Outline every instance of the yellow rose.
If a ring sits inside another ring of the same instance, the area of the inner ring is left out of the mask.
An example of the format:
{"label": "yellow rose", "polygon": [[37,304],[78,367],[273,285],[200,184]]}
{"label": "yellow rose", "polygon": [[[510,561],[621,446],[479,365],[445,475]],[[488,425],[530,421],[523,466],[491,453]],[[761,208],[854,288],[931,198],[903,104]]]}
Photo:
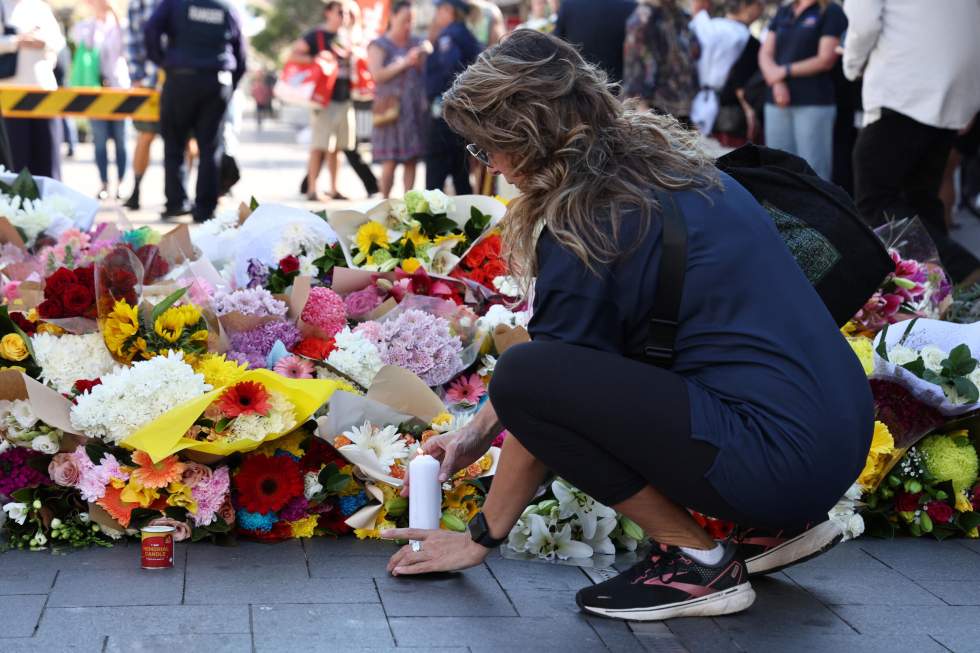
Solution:
{"label": "yellow rose", "polygon": [[16,333],[10,333],[0,338],[0,356],[11,361],[24,361],[29,355],[26,344],[21,336]]}
{"label": "yellow rose", "polygon": [[67,333],[65,329],[53,324],[43,322],[37,326],[37,333],[42,334],[48,334],[58,336]]}

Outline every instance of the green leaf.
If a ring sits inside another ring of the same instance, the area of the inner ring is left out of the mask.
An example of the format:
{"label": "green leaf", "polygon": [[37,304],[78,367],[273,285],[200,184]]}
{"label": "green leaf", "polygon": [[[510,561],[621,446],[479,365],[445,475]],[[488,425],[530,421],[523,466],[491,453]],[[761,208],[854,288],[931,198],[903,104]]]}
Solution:
{"label": "green leaf", "polygon": [[214,428],[215,432],[219,433],[223,433],[230,425],[234,420],[234,418],[227,417],[223,417],[216,423]]}
{"label": "green leaf", "polygon": [[877,354],[885,361],[889,361],[887,349],[886,340],[888,329],[888,325],[885,326],[880,333],[879,338],[879,343],[876,349]]}
{"label": "green leaf", "polygon": [[250,199],[249,203],[249,207],[250,211],[254,211],[259,208],[259,203],[253,195]]}
{"label": "green leaf", "polygon": [[351,480],[351,476],[344,474],[336,474],[327,479],[327,482],[322,484],[325,490],[330,493],[335,493],[344,490],[349,484]]}
{"label": "green leaf", "polygon": [[313,214],[325,221],[328,221],[328,215],[326,211],[327,210],[322,210]]}
{"label": "green leaf", "polygon": [[913,328],[919,319],[920,318],[916,317],[909,321],[908,325],[899,341],[898,345],[904,345]]}
{"label": "green leaf", "polygon": [[926,370],[924,360],[920,357],[915,360],[905,364],[900,366],[922,379]]}
{"label": "green leaf", "polygon": [[153,308],[151,315],[151,329],[155,324],[157,319],[187,293],[187,288],[181,288],[168,296],[163,301]]}
{"label": "green leaf", "polygon": [[207,528],[203,527],[193,527],[191,534],[191,542],[198,542],[208,538],[212,535]]}
{"label": "green leaf", "polygon": [[471,214],[470,218],[466,223],[464,227],[464,233],[468,241],[473,242],[485,231],[491,220],[491,215],[481,213],[475,206],[471,208]]}
{"label": "green leaf", "polygon": [[945,382],[945,378],[941,375],[937,374],[930,369],[926,368],[923,372],[921,376],[922,379],[937,385],[941,385]]}
{"label": "green leaf", "polygon": [[321,485],[325,485],[331,476],[335,475],[339,473],[339,469],[336,464],[330,463],[320,470],[318,477],[318,481]]}
{"label": "green leaf", "polygon": [[105,455],[109,452],[107,448],[103,443],[97,441],[93,441],[85,445],[85,451],[89,458],[93,463],[95,465],[99,465],[104,455]]}
{"label": "green leaf", "polygon": [[941,364],[944,370],[948,370],[950,376],[966,376],[973,372],[977,366],[977,360],[973,357],[969,348],[966,344],[960,344],[951,351],[947,359],[943,360]]}
{"label": "green leaf", "polygon": [[163,511],[166,517],[179,521],[187,521],[188,512],[187,508],[179,506],[169,506]]}
{"label": "green leaf", "polygon": [[980,513],[973,511],[969,512],[961,513],[956,517],[956,523],[962,530],[967,531],[980,527]]}
{"label": "green leaf", "polygon": [[12,183],[10,187],[10,194],[28,200],[36,200],[40,199],[40,191],[30,172],[25,167]]}
{"label": "green leaf", "polygon": [[423,234],[430,238],[452,233],[458,230],[458,224],[444,214],[436,215],[431,215],[423,213],[412,214],[412,218],[418,221],[420,225],[420,229]]}
{"label": "green leaf", "polygon": [[129,528],[140,529],[145,526],[151,521],[162,516],[159,511],[146,508],[135,508],[131,514]]}
{"label": "green leaf", "polygon": [[980,392],[975,384],[969,379],[961,376],[954,379],[953,384],[958,394],[966,399],[968,403],[976,403],[980,398]]}
{"label": "green leaf", "polygon": [[206,527],[208,531],[214,534],[222,534],[231,532],[232,528],[225,520],[219,517],[216,517],[214,522]]}

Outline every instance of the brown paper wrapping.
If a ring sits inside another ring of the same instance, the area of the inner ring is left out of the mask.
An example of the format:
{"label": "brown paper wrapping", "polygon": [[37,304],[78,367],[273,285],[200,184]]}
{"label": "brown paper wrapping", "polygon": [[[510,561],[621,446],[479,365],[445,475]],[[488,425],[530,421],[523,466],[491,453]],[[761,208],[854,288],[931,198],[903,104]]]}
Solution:
{"label": "brown paper wrapping", "polygon": [[162,236],[159,246],[160,253],[170,262],[176,264],[194,259],[194,248],[191,240],[189,226],[185,224],[180,224]]}
{"label": "brown paper wrapping", "polygon": [[0,399],[12,400],[28,400],[33,411],[41,421],[50,426],[72,434],[79,435],[71,423],[70,416],[71,402],[54,390],[42,384],[23,373],[15,370],[0,371]]}
{"label": "brown paper wrapping", "polygon": [[33,261],[21,261],[23,262],[13,263],[7,266],[2,270],[2,274],[12,281],[25,281],[33,274],[40,271],[40,265]]}
{"label": "brown paper wrapping", "polygon": [[511,327],[507,325],[498,325],[495,329],[492,336],[497,353],[502,354],[511,347],[520,344],[531,341],[530,335],[524,327]]}
{"label": "brown paper wrapping", "polygon": [[42,283],[34,281],[25,281],[19,285],[18,289],[19,299],[13,304],[12,309],[17,311],[27,312],[41,304],[44,300]]}
{"label": "brown paper wrapping", "polygon": [[368,398],[391,407],[399,412],[411,415],[426,424],[430,424],[445,408],[441,400],[418,376],[407,370],[394,366],[385,366],[379,371],[366,395]]}
{"label": "brown paper wrapping", "polygon": [[90,502],[88,505],[88,512],[92,521],[102,527],[120,532],[124,532],[127,530],[106,511],[100,506],[95,503]]}
{"label": "brown paper wrapping", "polygon": [[6,217],[0,217],[0,243],[7,243],[12,244],[21,249],[26,249],[26,244],[18,231]]}
{"label": "brown paper wrapping", "polygon": [[398,306],[397,302],[392,298],[388,298],[365,318],[366,321],[376,321],[380,319],[385,315]]}

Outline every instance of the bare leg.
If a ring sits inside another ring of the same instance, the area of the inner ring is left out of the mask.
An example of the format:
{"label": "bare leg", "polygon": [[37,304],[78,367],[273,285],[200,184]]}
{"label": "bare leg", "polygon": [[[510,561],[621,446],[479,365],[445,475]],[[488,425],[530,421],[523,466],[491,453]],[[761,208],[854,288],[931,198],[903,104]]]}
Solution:
{"label": "bare leg", "polygon": [[310,153],[308,169],[307,196],[315,196],[317,193],[317,181],[322,167],[324,155],[324,151],[317,149],[311,149]]}
{"label": "bare leg", "polygon": [[403,164],[403,182],[405,193],[413,189],[415,184],[417,162],[416,158],[408,161]]}
{"label": "bare leg", "polygon": [[687,510],[670,500],[652,486],[646,486],[640,492],[612,507],[637,523],[651,539],[661,544],[705,550],[709,550],[715,547],[715,542],[693,518]]}
{"label": "bare leg", "polygon": [[133,171],[135,176],[139,178],[143,176],[148,168],[149,164],[150,150],[152,143],[157,134],[150,132],[139,132],[136,145],[133,156]]}
{"label": "bare leg", "polygon": [[387,160],[382,163],[382,172],[380,182],[380,191],[385,199],[389,198],[393,186],[396,164],[395,160]]}
{"label": "bare leg", "polygon": [[337,151],[327,152],[326,159],[330,179],[331,195],[336,195],[339,193],[338,186],[339,153]]}
{"label": "bare leg", "polygon": [[538,488],[547,476],[548,468],[536,458],[514,437],[508,437],[503,444],[495,478],[485,502],[483,510],[488,522],[490,534],[496,538],[503,538],[507,536],[511,528],[515,524],[527,505],[533,498]]}

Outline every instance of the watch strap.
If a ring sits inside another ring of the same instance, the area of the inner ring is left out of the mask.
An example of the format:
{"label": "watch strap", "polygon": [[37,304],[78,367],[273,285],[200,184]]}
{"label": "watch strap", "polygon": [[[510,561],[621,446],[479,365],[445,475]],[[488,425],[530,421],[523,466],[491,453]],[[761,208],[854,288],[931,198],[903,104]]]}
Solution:
{"label": "watch strap", "polygon": [[469,526],[470,535],[474,542],[489,549],[496,548],[505,542],[507,538],[498,539],[491,536],[487,522],[484,513],[481,511],[476,514]]}

